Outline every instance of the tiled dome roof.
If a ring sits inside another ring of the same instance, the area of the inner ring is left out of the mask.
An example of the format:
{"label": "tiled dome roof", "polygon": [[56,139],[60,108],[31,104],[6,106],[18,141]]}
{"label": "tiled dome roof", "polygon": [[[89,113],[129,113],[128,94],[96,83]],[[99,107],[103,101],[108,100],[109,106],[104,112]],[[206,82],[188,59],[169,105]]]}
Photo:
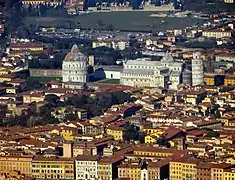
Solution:
{"label": "tiled dome roof", "polygon": [[87,59],[85,55],[79,51],[78,47],[75,43],[75,46],[74,44],[70,52],[65,56],[64,61],[87,61]]}

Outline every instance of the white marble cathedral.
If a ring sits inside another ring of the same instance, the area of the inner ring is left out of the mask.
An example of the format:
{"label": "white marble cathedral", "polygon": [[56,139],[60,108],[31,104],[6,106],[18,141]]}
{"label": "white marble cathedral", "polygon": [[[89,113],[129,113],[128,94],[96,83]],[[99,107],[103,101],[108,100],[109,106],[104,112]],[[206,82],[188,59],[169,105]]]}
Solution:
{"label": "white marble cathedral", "polygon": [[87,72],[88,66],[88,61],[86,56],[80,52],[77,45],[73,45],[72,49],[71,50],[66,56],[63,61],[62,68],[62,81],[64,82],[68,82],[77,83],[81,82],[83,83],[88,82],[88,70]]}
{"label": "white marble cathedral", "polygon": [[161,87],[173,89],[177,89],[177,87],[181,82],[182,84],[182,74],[184,66],[184,62],[175,62],[172,56],[168,53],[160,60],[162,61],[151,61],[151,59],[145,58],[138,59],[134,60],[127,60],[124,64],[123,72],[121,74],[121,81],[120,79],[121,84],[136,87]]}

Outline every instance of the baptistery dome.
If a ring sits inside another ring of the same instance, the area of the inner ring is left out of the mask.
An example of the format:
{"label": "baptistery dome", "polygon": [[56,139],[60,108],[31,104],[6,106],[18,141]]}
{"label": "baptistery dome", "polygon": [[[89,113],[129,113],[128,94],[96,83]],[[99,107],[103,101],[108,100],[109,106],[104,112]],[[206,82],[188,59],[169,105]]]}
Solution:
{"label": "baptistery dome", "polygon": [[87,82],[88,80],[88,74],[87,70],[88,66],[88,61],[86,56],[80,52],[77,45],[73,45],[72,49],[71,50],[65,57],[63,61],[62,68],[62,78],[63,82]]}
{"label": "baptistery dome", "polygon": [[71,49],[71,51],[65,56],[64,61],[82,61],[87,62],[87,58],[84,54],[80,52],[77,45],[75,43]]}

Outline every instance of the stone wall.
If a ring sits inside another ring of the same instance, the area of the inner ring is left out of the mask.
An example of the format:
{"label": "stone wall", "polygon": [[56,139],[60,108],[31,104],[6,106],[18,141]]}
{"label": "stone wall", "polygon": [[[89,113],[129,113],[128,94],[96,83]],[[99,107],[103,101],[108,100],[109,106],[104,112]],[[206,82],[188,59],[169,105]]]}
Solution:
{"label": "stone wall", "polygon": [[30,73],[30,76],[35,77],[62,77],[62,70],[60,69],[29,69]]}

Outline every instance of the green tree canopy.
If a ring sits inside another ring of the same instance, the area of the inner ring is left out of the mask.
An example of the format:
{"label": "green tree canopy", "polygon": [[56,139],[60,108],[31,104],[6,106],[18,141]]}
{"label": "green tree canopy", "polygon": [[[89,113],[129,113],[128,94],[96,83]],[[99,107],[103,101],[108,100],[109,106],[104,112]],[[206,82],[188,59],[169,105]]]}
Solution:
{"label": "green tree canopy", "polygon": [[211,131],[207,133],[206,137],[218,137],[219,135],[219,133],[215,131]]}
{"label": "green tree canopy", "polygon": [[140,136],[139,128],[136,126],[132,124],[126,123],[124,127],[124,138],[126,141],[135,140],[140,140],[142,137],[143,139],[142,134]]}
{"label": "green tree canopy", "polygon": [[59,97],[57,95],[53,94],[49,94],[45,96],[45,101],[49,102],[47,103],[52,103],[56,104],[59,100]]}

